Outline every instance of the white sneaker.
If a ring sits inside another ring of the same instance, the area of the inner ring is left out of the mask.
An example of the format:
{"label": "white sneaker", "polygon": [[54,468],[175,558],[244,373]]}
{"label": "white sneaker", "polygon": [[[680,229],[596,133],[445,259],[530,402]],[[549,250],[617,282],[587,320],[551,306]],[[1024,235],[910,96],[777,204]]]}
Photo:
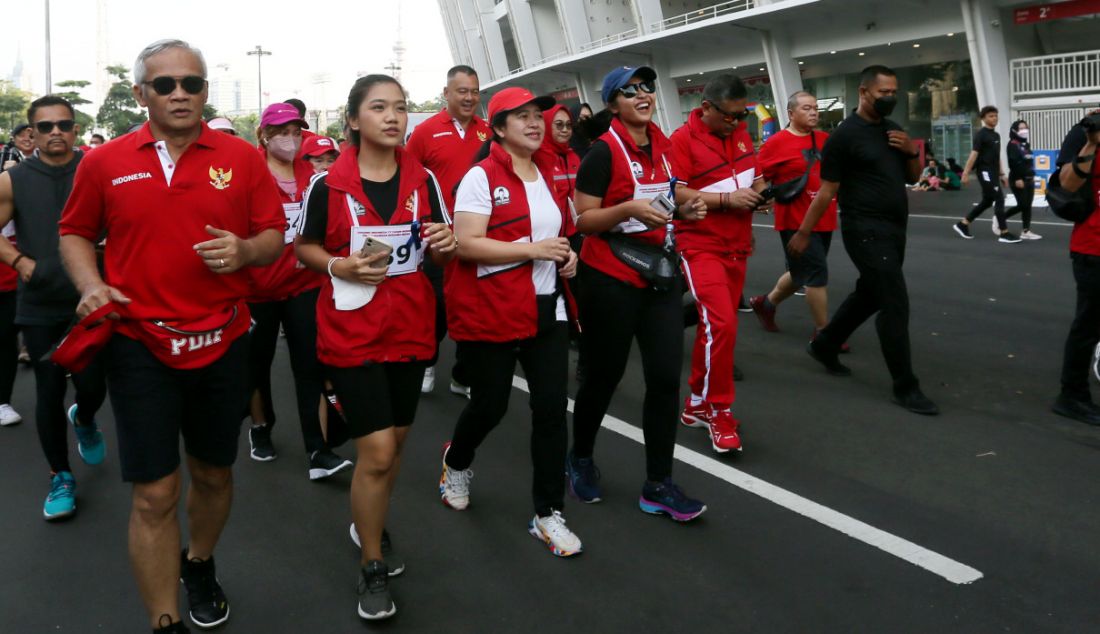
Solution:
{"label": "white sneaker", "polygon": [[13,409],[10,404],[0,404],[0,426],[8,426],[17,424],[23,421],[20,414]]}
{"label": "white sneaker", "polygon": [[1019,237],[1024,240],[1038,240],[1043,239],[1041,235],[1036,234],[1029,230],[1024,230]]}
{"label": "white sneaker", "polygon": [[991,223],[991,228],[994,235],[998,236],[1001,234],[1002,230],[996,217],[993,217]]}
{"label": "white sneaker", "polygon": [[470,481],[474,475],[472,469],[459,470],[448,467],[445,459],[450,446],[449,442],[444,446],[442,472],[439,484],[439,490],[442,502],[447,506],[455,510],[465,510],[469,504],[469,491]]}
{"label": "white sneaker", "polygon": [[434,366],[425,369],[421,389],[421,393],[427,394],[432,392],[434,390],[435,380],[435,369]]}
{"label": "white sneaker", "polygon": [[529,533],[537,539],[545,543],[554,555],[561,557],[569,557],[581,553],[583,549],[581,541],[571,530],[566,527],[566,520],[559,511],[554,510],[550,516],[544,517],[535,516],[529,523]]}
{"label": "white sneaker", "polygon": [[449,388],[451,393],[458,395],[463,396],[468,399],[470,398],[470,392],[471,388],[456,382],[452,379]]}
{"label": "white sneaker", "polygon": [[1092,365],[1093,375],[1100,381],[1100,344],[1099,342],[1094,350]]}

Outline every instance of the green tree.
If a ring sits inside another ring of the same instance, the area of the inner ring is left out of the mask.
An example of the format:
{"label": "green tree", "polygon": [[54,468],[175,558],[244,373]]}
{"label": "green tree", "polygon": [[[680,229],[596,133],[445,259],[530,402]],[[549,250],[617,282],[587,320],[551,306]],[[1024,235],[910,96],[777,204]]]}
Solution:
{"label": "green tree", "polygon": [[[80,94],[81,90],[92,83],[85,80],[66,80],[54,84],[58,87],[66,90],[54,92],[56,95],[65,98],[74,106],[75,112],[75,121],[79,125],[82,135],[90,133],[94,125],[94,118],[79,109],[80,106],[92,103]],[[77,139],[77,145],[85,143],[83,137]]]}
{"label": "green tree", "polygon": [[118,78],[110,87],[97,115],[96,119],[99,126],[107,130],[112,137],[116,137],[126,133],[131,126],[145,121],[146,117],[143,112],[138,111],[132,95],[131,84],[127,78],[128,70],[124,65],[113,65],[106,68],[107,72]]}
{"label": "green tree", "polygon": [[24,91],[17,89],[12,82],[0,79],[0,129],[3,133],[0,143],[6,142],[12,129],[17,125],[26,122],[26,111],[30,102],[30,95]]}
{"label": "green tree", "polygon": [[341,121],[336,121],[328,125],[324,132],[324,135],[337,140],[343,138],[344,133],[343,129],[345,124]]}
{"label": "green tree", "polygon": [[429,112],[433,113],[441,111],[447,106],[441,95],[418,104],[414,102],[410,104],[409,111],[412,112]]}
{"label": "green tree", "polygon": [[259,125],[259,116],[255,113],[251,113],[238,117],[233,121],[233,125],[240,137],[248,141],[253,144],[257,143],[256,134],[256,130]]}
{"label": "green tree", "polygon": [[203,113],[202,117],[204,121],[208,121],[213,118],[220,116],[216,108],[210,104],[207,103],[203,105]]}

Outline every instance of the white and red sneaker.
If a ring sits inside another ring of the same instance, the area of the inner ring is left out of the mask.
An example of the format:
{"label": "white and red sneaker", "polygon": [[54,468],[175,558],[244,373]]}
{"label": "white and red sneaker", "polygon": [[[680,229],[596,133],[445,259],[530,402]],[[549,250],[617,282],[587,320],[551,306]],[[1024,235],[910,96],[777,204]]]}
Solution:
{"label": "white and red sneaker", "polygon": [[712,447],[716,453],[727,453],[732,450],[740,452],[743,447],[738,433],[739,421],[735,419],[729,410],[714,410],[709,425],[710,436]]}
{"label": "white and red sneaker", "polygon": [[712,410],[709,404],[704,401],[696,405],[691,405],[691,397],[689,396],[684,403],[684,408],[681,414],[680,419],[681,423],[688,427],[709,428]]}

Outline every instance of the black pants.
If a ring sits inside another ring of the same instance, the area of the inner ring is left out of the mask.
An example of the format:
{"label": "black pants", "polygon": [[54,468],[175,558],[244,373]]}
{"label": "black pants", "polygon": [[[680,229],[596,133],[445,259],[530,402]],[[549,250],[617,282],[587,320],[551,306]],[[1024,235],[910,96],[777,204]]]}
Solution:
{"label": "black pants", "polygon": [[982,198],[978,205],[973,208],[966,216],[967,221],[971,222],[992,206],[994,210],[995,217],[999,225],[1003,229],[1008,228],[1005,219],[1004,201],[1005,199],[1004,194],[1000,186],[992,176],[990,180],[983,179],[979,173],[979,181],[982,191]]}
{"label": "black pants", "polygon": [[18,327],[14,324],[16,309],[16,291],[0,292],[0,404],[9,404],[11,400],[18,362]]}
{"label": "black pants", "polygon": [[545,517],[555,509],[562,510],[564,503],[564,481],[563,474],[568,438],[566,423],[568,355],[568,327],[566,322],[554,322],[532,338],[508,343],[459,341],[457,345],[470,374],[471,398],[459,417],[446,458],[448,466],[457,469],[466,469],[472,464],[477,449],[506,414],[512,386],[512,379],[517,359],[523,369],[530,393],[529,404],[532,414],[532,428],[530,446],[534,474],[532,491],[535,513]]}
{"label": "black pants", "polygon": [[816,339],[818,347],[827,354],[835,354],[856,329],[877,312],[875,323],[883,355],[892,377],[895,394],[901,394],[918,387],[918,381],[912,370],[909,334],[909,300],[903,270],[906,236],[904,227],[877,225],[869,227],[841,231],[844,245],[859,274],[855,290],[845,299]]}
{"label": "black pants", "polygon": [[1100,257],[1078,253],[1071,253],[1073,272],[1076,284],[1076,313],[1065,342],[1061,378],[1061,390],[1063,395],[1078,400],[1091,400],[1088,381],[1089,367],[1093,352],[1100,338]]}
{"label": "black pants", "polygon": [[1034,187],[1032,178],[1024,178],[1025,187],[1021,188],[1017,188],[1013,182],[1012,189],[1016,201],[1016,205],[1005,212],[1005,219],[1009,218],[1017,214],[1021,215],[1023,230],[1025,231],[1029,230],[1032,216],[1032,204],[1034,196]]}
{"label": "black pants", "polygon": [[319,415],[320,397],[323,391],[322,373],[316,350],[317,329],[316,322],[316,307],[319,290],[314,289],[282,301],[249,304],[254,324],[251,334],[249,353],[249,393],[258,390],[261,397],[265,420],[268,425],[274,425],[276,419],[272,400],[270,370],[279,336],[279,327],[281,323],[285,332],[294,380],[298,413],[306,454],[327,448],[321,429]]}
{"label": "black pants", "polygon": [[660,482],[671,475],[679,406],[680,371],[682,364],[684,311],[680,283],[663,292],[637,288],[581,263],[581,296],[579,303],[582,327],[582,350],[588,362],[586,379],[579,388],[575,404],[573,452],[580,457],[593,456],[596,435],[624,373],[633,341],[637,339],[641,355],[645,380],[645,391],[642,420],[645,441],[647,479]]}
{"label": "black pants", "polygon": [[[447,327],[446,310],[444,292],[443,276],[441,272],[432,272],[431,267],[439,268],[432,262],[429,267],[430,258],[425,258],[425,267],[429,272],[428,276],[433,288],[436,299],[436,318],[435,322],[436,348],[435,353],[425,367],[432,368],[437,364],[439,356],[439,345],[446,336],[448,331]],[[471,386],[469,373],[462,362],[461,355],[461,347],[457,347],[454,364],[451,373],[451,378],[460,385]]]}
{"label": "black pants", "polygon": [[[67,387],[66,370],[51,362],[41,360],[62,337],[67,332],[68,324],[59,323],[47,326],[31,325],[21,327],[36,378],[36,406],[35,410],[36,426],[40,442],[52,472],[71,471],[68,455],[67,418],[65,408],[65,398]],[[71,375],[77,392],[75,400],[78,407],[78,423],[91,422],[105,400],[107,391],[102,360],[97,358],[82,372]]]}

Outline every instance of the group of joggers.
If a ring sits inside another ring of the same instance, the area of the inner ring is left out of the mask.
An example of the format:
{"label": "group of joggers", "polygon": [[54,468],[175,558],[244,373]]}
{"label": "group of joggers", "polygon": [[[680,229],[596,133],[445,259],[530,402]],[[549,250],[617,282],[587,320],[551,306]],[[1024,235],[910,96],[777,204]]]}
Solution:
{"label": "group of joggers", "polygon": [[[122,476],[134,485],[129,547],[135,578],[155,632],[185,632],[175,593],[181,579],[187,591],[191,622],[206,629],[226,622],[231,608],[216,576],[213,552],[229,512],[240,422],[248,416],[250,457],[261,462],[276,459],[270,367],[282,332],[287,343],[310,479],[326,478],[353,465],[332,449],[350,438],[354,444],[350,536],[362,551],[357,610],[362,619],[385,619],[397,612],[388,581],[406,569],[386,530],[387,509],[420,396],[434,389],[439,343],[447,333],[457,344],[449,391],[468,398],[443,449],[438,494],[456,512],[471,507],[475,453],[506,414],[519,363],[530,395],[533,511],[526,529],[558,557],[578,555],[584,546],[563,515],[566,491],[585,504],[604,498],[595,449],[599,429],[637,341],[644,377],[642,421],[646,462],[639,509],[686,523],[707,509],[671,478],[677,426],[705,428],[715,452],[742,451],[740,423],[734,416],[734,350],[755,212],[774,209],[789,265],[773,291],[747,302],[767,330],[777,330],[774,307],[804,286],[815,325],[809,353],[837,374],[848,333],[826,332],[826,258],[836,221],[835,187],[823,201],[820,162],[827,135],[819,131],[815,96],[796,92],[786,105],[791,124],[756,152],[746,126],[748,93],[738,77],[723,74],[707,83],[700,105],[670,137],[654,123],[656,72],[645,66],[615,68],[602,79],[603,110],[565,106],[516,86],[495,92],[481,120],[477,72],[463,65],[448,71],[444,110],[418,125],[407,140],[408,104],[400,82],[380,73],[358,78],[347,96],[345,142],[310,133],[301,102],[273,103],[261,113],[257,149],[238,137],[225,119],[202,122],[206,67],[200,52],[181,40],[162,40],[141,51],[134,68],[134,96],[150,115],[146,125],[87,153],[76,151],[73,106],[56,95],[36,100],[28,113],[38,153],[0,176],[0,221],[14,220],[18,243],[0,239],[0,257],[21,276],[17,316],[36,368],[36,419],[52,473],[43,516],[54,520],[74,514],[76,484],[67,460],[66,424],[74,425],[81,457],[91,465],[103,461],[105,442],[94,417],[108,392],[114,411]],[[688,396],[679,400],[686,291],[691,294],[696,329]],[[581,370],[570,438],[566,414],[570,339],[579,339]],[[178,441],[182,435],[190,474],[185,541],[176,514],[182,486]],[[912,411],[935,413],[912,379],[896,397]],[[905,166],[914,159],[907,136],[889,144]],[[76,405],[63,411],[66,372],[77,385]],[[875,99],[864,85],[868,113]]]}

